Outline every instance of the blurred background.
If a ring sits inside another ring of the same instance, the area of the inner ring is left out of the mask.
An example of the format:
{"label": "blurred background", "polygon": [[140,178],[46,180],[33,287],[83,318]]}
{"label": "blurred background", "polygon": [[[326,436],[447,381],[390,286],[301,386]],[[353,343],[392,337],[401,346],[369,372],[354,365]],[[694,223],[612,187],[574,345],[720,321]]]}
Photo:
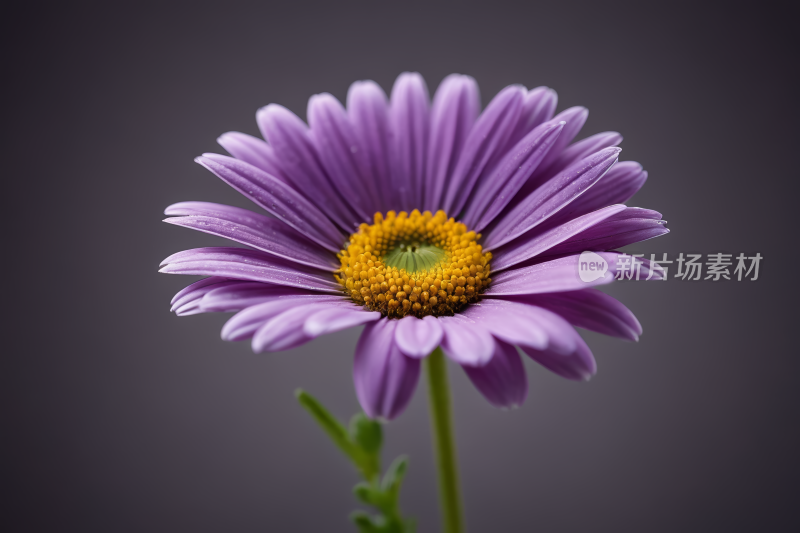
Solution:
{"label": "blurred background", "polygon": [[[635,311],[645,330],[637,344],[586,333],[600,367],[588,384],[565,381],[526,360],[531,389],[525,406],[505,413],[489,406],[455,365],[450,367],[468,530],[572,532],[797,531],[798,428],[797,263],[795,222],[798,186],[797,13],[789,4],[729,3],[717,9],[673,3],[473,2],[351,2],[19,3],[4,9],[4,190],[6,306],[2,366],[4,499],[6,531],[155,532],[355,531],[346,517],[358,504],[350,492],[358,475],[293,399],[294,388],[303,386],[343,419],[359,410],[350,375],[357,329],[325,337],[291,352],[253,355],[248,343],[224,343],[218,334],[226,315],[176,317],[168,312],[171,296],[194,279],[157,273],[159,261],[177,250],[222,243],[214,237],[161,223],[164,207],[177,201],[202,200],[249,207],[248,201],[191,160],[205,151],[223,152],[214,139],[230,129],[258,135],[254,115],[258,107],[277,101],[303,117],[309,95],[328,91],[343,102],[350,82],[373,78],[388,92],[399,72],[420,71],[432,92],[449,72],[470,74],[480,83],[483,105],[506,84],[547,85],[559,92],[559,110],[582,104],[591,110],[581,137],[609,129],[625,135],[621,160],[640,161],[651,177],[630,204],[659,210],[669,222],[670,235],[631,247],[634,252],[762,254],[759,281],[617,283],[607,290]],[[423,532],[438,531],[438,509],[425,389],[423,381],[406,413],[386,427],[385,462],[404,452],[412,459],[401,502]]]}

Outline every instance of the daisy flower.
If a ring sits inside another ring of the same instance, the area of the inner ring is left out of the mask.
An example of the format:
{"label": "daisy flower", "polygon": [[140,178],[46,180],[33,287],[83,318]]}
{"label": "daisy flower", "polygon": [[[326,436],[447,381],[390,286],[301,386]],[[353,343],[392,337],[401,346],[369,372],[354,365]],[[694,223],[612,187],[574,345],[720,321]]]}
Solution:
{"label": "daisy flower", "polygon": [[[346,108],[329,93],[311,96],[307,109],[308,125],[281,105],[271,104],[257,111],[257,121],[264,140],[233,131],[220,136],[219,142],[231,155],[205,154],[195,160],[268,213],[211,203],[186,201],[166,208],[166,222],[227,238],[243,246],[198,248],[177,253],[164,260],[161,273],[209,276],[180,291],[171,302],[178,316],[206,312],[237,312],[221,329],[224,340],[251,340],[254,352],[287,350],[334,331],[365,325],[355,350],[353,374],[358,399],[367,415],[391,420],[403,411],[417,386],[422,359],[442,353],[463,367],[470,380],[489,402],[499,407],[519,406],[527,395],[527,380],[518,348],[542,366],[568,379],[586,380],[597,371],[594,358],[575,326],[634,341],[643,329],[625,305],[592,287],[613,281],[619,253],[609,250],[668,233],[658,212],[623,205],[646,181],[647,174],[637,162],[618,162],[622,137],[616,132],[600,133],[572,143],[589,115],[584,107],[572,107],[554,116],[558,97],[551,88],[512,85],[499,92],[481,113],[478,86],[470,76],[451,75],[441,82],[431,102],[421,75],[405,72],[396,80],[389,99],[374,81],[358,81],[349,88]],[[604,276],[587,283],[579,278],[578,256],[583,251],[597,252],[610,266]],[[642,261],[640,275],[660,279],[646,261]]]}

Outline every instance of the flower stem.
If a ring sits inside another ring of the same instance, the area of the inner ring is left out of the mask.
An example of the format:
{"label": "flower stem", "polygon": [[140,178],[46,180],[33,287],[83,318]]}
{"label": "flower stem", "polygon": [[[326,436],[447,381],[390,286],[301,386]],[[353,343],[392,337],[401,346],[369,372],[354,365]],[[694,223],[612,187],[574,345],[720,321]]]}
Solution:
{"label": "flower stem", "polygon": [[460,494],[452,416],[451,401],[445,358],[441,348],[436,348],[425,361],[425,365],[429,384],[429,397],[431,420],[434,437],[434,441],[444,533],[462,533],[464,529],[464,524]]}

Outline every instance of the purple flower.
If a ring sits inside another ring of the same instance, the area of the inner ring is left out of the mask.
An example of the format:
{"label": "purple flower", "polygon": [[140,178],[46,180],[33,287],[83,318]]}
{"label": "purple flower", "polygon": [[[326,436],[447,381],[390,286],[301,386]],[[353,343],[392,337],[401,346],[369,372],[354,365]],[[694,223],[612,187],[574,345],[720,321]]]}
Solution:
{"label": "purple flower", "polygon": [[[184,202],[167,207],[167,222],[218,235],[247,246],[192,249],[172,255],[163,262],[162,272],[209,276],[177,293],[171,307],[178,315],[237,311],[221,330],[225,340],[251,340],[255,352],[287,350],[329,332],[366,324],[355,351],[354,378],[358,398],[368,416],[392,419],[405,408],[418,382],[421,360],[440,345],[491,403],[500,407],[518,406],[527,396],[527,380],[517,348],[545,367],[567,379],[586,380],[597,371],[593,356],[574,326],[634,341],[643,330],[634,315],[617,300],[590,287],[611,282],[619,254],[608,250],[668,233],[658,212],[623,205],[644,183],[648,175],[637,162],[618,162],[620,135],[609,131],[572,143],[589,114],[584,107],[573,107],[554,116],[557,94],[544,86],[529,91],[518,85],[506,87],[480,112],[478,86],[470,76],[448,75],[430,102],[422,76],[406,72],[397,79],[389,99],[374,81],[355,82],[349,90],[346,109],[330,94],[313,95],[308,104],[309,124],[275,103],[258,110],[257,122],[266,141],[233,131],[220,137],[219,142],[233,157],[207,153],[196,160],[271,215],[206,202]],[[578,258],[581,251],[596,251],[610,266],[605,275],[589,283],[579,279]],[[648,275],[649,264],[644,260],[641,273]]]}

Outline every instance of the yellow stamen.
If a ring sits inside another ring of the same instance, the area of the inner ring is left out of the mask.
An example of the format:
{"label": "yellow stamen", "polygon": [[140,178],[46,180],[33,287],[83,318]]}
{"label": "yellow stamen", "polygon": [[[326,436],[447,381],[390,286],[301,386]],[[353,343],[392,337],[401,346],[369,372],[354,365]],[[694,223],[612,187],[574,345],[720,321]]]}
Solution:
{"label": "yellow stamen", "polygon": [[341,268],[335,275],[353,301],[390,317],[401,317],[411,314],[419,317],[452,315],[471,302],[475,302],[489,283],[491,253],[483,252],[478,240],[480,236],[441,211],[435,213],[414,211],[410,213],[389,211],[385,217],[380,213],[374,214],[374,225],[362,224],[339,254]]}

